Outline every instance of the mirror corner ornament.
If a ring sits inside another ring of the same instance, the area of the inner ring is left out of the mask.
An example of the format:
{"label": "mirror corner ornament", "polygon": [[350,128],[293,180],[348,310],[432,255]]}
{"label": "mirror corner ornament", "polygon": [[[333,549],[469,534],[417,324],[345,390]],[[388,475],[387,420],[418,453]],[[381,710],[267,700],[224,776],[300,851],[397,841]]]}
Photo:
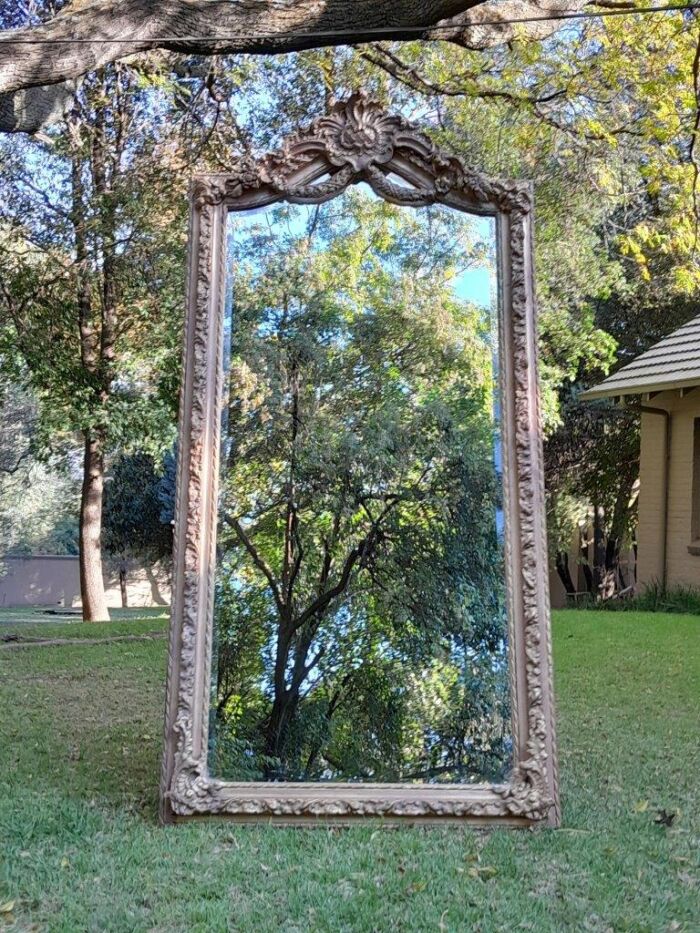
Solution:
{"label": "mirror corner ornament", "polygon": [[[191,190],[192,215],[184,380],[180,410],[180,457],[176,511],[175,582],[168,664],[165,745],[161,786],[161,818],[165,821],[201,815],[225,815],[241,820],[265,819],[280,822],[350,822],[359,817],[377,817],[392,822],[500,821],[506,823],[560,825],[553,703],[542,458],[539,413],[531,235],[532,188],[528,182],[492,179],[438,149],[428,136],[397,115],[391,115],[360,91],[284,143],[281,149],[258,159],[242,158],[228,174],[196,177]],[[224,270],[223,219],[227,211],[285,200],[295,203],[323,203],[359,181],[366,181],[381,198],[402,205],[449,204],[498,217],[507,283],[501,321],[506,351],[506,399],[512,399],[512,414],[505,430],[509,506],[518,553],[510,563],[509,586],[515,593],[510,630],[515,765],[507,783],[484,785],[405,785],[232,784],[210,776],[207,761],[208,676],[211,657],[217,430],[212,418],[212,399],[219,397],[221,375],[212,346],[219,347]],[[399,173],[411,186],[397,184],[387,176]]]}

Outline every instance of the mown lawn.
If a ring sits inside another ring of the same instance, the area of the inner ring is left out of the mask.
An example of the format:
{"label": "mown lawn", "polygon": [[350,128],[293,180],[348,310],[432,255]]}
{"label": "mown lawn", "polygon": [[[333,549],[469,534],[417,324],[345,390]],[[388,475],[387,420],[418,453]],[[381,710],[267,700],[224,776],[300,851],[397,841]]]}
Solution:
{"label": "mown lawn", "polygon": [[[656,614],[567,612],[555,616],[555,653],[564,825],[560,831],[386,830],[369,825],[346,830],[295,830],[209,822],[161,828],[156,819],[166,641],[151,634],[166,627],[162,618],[97,626],[0,619],[0,633],[84,640],[76,644],[0,648],[0,859],[0,929],[75,931],[334,931],[700,931],[700,720],[700,617]],[[89,639],[130,631],[152,636],[141,640],[91,644]]]}

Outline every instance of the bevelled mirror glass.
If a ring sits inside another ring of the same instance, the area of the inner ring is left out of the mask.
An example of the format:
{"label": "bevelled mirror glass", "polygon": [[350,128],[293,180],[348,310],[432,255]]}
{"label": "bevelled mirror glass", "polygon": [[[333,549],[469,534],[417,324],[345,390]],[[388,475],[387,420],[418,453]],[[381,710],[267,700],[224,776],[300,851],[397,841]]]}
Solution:
{"label": "bevelled mirror glass", "polygon": [[163,818],[219,813],[240,819],[347,822],[365,815],[400,820],[499,819],[514,823],[557,822],[556,771],[553,736],[530,240],[531,195],[523,184],[492,181],[437,151],[427,138],[359,94],[273,153],[226,176],[203,177],[194,186],[177,517],[176,588],[172,622],[163,788]]}

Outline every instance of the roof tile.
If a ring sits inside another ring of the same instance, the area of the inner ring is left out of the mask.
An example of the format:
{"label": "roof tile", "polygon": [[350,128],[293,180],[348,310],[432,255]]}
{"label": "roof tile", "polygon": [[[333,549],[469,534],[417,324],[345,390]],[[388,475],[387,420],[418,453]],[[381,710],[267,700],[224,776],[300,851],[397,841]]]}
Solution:
{"label": "roof tile", "polygon": [[583,398],[603,398],[615,395],[630,395],[700,384],[700,314],[683,325],[600,383],[582,394]]}

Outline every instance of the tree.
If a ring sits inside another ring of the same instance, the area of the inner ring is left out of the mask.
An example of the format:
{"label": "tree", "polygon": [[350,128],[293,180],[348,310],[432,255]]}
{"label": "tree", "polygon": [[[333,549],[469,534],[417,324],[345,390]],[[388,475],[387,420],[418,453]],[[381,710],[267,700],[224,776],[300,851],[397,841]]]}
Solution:
{"label": "tree", "polygon": [[358,53],[388,76],[392,94],[398,83],[409,103],[420,97],[434,122],[436,136],[471,162],[505,175],[524,174],[536,180],[536,256],[547,457],[547,480],[553,561],[568,591],[576,590],[566,556],[580,520],[591,510],[596,520],[591,542],[583,535],[581,561],[595,598],[614,595],[635,582],[620,575],[619,552],[622,541],[634,541],[640,422],[635,411],[622,412],[609,405],[595,410],[578,402],[576,387],[596,383],[613,365],[623,365],[670,331],[699,313],[700,265],[698,246],[698,77],[700,38],[696,13],[680,12],[647,18],[640,15],[591,20],[555,34],[543,44],[523,43],[474,54],[443,46],[439,55],[417,44],[374,44]]}
{"label": "tree", "polygon": [[[581,554],[588,592],[596,599],[607,599],[634,585],[634,580],[625,578],[620,567],[620,558],[623,545],[632,543],[638,490],[639,458],[639,413],[632,408],[621,409],[609,404],[595,407],[578,401],[578,392],[572,391],[562,407],[562,424],[546,442],[545,451],[550,537],[557,571],[568,594],[577,592],[568,563],[568,553],[578,525]],[[589,523],[594,533],[589,541]]]}
{"label": "tree", "polygon": [[105,551],[119,559],[119,577],[123,608],[128,606],[127,574],[129,558],[134,557],[154,562],[169,558],[172,551],[172,525],[168,520],[164,521],[161,498],[162,477],[156,472],[153,458],[145,454],[134,454],[120,456],[112,466],[106,485],[103,507],[104,538],[103,543]]}
{"label": "tree", "polygon": [[62,451],[62,455],[40,459],[35,448],[37,420],[37,406],[29,390],[11,382],[0,391],[0,538],[3,554],[18,553],[78,554],[77,485],[70,450]]}
{"label": "tree", "polygon": [[[110,0],[39,0],[30,5],[30,14],[21,20],[16,11],[3,14],[1,25],[13,31],[0,44],[0,132],[35,132],[70,106],[76,80],[100,67],[138,53],[161,49],[178,54],[215,55],[248,53],[255,55],[281,54],[311,48],[371,41],[377,28],[386,30],[386,39],[416,38],[415,27],[426,27],[421,38],[445,40],[470,48],[482,48],[511,41],[515,36],[541,38],[558,27],[558,20],[546,20],[546,14],[581,9],[587,0],[402,0],[385,9],[368,0],[297,0],[292,4],[233,4],[225,0],[162,0],[156,6],[146,0],[122,0],[117,16]],[[507,25],[512,17],[543,17],[541,22]]]}
{"label": "tree", "polygon": [[458,296],[452,283],[463,265],[486,260],[486,246],[457,213],[438,208],[417,212],[399,209],[358,192],[304,213],[288,205],[242,234],[230,257],[234,269],[229,408],[224,442],[217,592],[217,765],[234,774],[257,772],[274,779],[316,778],[326,773],[342,778],[469,780],[470,775],[500,770],[507,759],[507,692],[504,668],[504,568],[496,521],[500,495],[493,459],[493,332],[488,313]]}
{"label": "tree", "polygon": [[[611,365],[616,341],[623,360],[696,312],[700,270],[698,258],[698,20],[693,11],[587,19],[559,31],[560,21],[478,28],[475,20],[507,19],[548,9],[580,9],[583,4],[457,3],[420,5],[424,17],[454,16],[451,27],[431,34],[447,41],[369,41],[353,47],[337,47],[359,37],[337,32],[342,25],[390,23],[390,37],[409,39],[412,34],[396,31],[416,15],[415,4],[404,4],[391,22],[385,9],[369,15],[364,4],[326,3],[317,21],[318,4],[301,2],[262,13],[272,35],[285,17],[285,36],[251,43],[249,35],[261,25],[245,23],[232,41],[159,43],[151,31],[143,44],[81,44],[57,64],[57,47],[22,47],[23,56],[14,55],[10,43],[0,47],[0,90],[6,90],[0,124],[7,129],[35,128],[61,116],[60,102],[72,100],[71,84],[41,85],[47,80],[75,79],[98,61],[128,53],[135,81],[173,94],[176,113],[199,143],[206,137],[205,163],[225,170],[233,152],[273,146],[282,134],[326,108],[328,101],[362,83],[390,105],[408,112],[418,109],[436,141],[490,172],[536,179],[536,238],[545,431],[577,431],[566,413],[570,382],[591,383]],[[2,13],[5,28],[25,28],[15,38],[74,37],[113,36],[127,25],[141,36],[149,29],[202,30],[213,39],[234,27],[225,16],[253,15],[247,7],[196,2],[147,5],[136,1],[120,5],[120,17],[106,23],[104,2],[63,3],[34,0],[28,18],[17,9]],[[325,35],[290,39],[286,33],[308,31],[311,24]],[[185,136],[177,144],[197,162]],[[589,4],[590,13],[620,4]],[[620,476],[603,471],[614,486]],[[295,55],[276,54],[301,47]],[[578,497],[576,489],[560,495]]]}
{"label": "tree", "polygon": [[156,132],[148,139],[142,132],[143,123],[159,116],[129,70],[116,68],[85,81],[68,126],[49,146],[12,147],[3,178],[6,225],[4,238],[2,296],[4,351],[1,359],[7,369],[25,372],[39,402],[38,444],[48,451],[68,435],[81,434],[83,450],[83,478],[80,511],[80,571],[84,618],[93,621],[107,618],[101,563],[101,529],[105,458],[111,447],[159,450],[172,442],[173,427],[172,371],[176,368],[184,258],[184,200],[176,197],[178,182],[164,136]]}

